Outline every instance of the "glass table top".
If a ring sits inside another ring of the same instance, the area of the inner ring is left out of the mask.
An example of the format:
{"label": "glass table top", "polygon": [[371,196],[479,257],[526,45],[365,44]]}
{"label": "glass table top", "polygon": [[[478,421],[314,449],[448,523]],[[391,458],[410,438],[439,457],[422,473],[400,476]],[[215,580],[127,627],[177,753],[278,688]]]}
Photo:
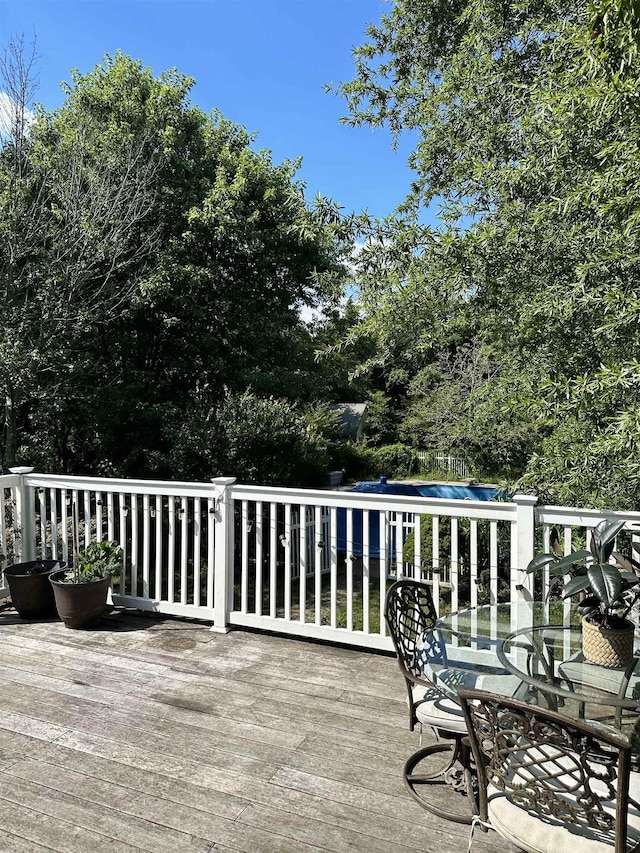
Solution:
{"label": "glass table top", "polygon": [[625,669],[606,668],[586,661],[581,650],[581,632],[578,624],[567,627],[558,625],[559,611],[539,601],[518,601],[463,610],[440,618],[435,627],[422,638],[419,654],[426,675],[446,693],[453,694],[462,687],[484,690],[517,698],[579,717],[607,721],[613,715],[615,725],[620,727],[623,711],[632,712],[635,720],[640,712],[640,644],[636,649],[634,661]]}

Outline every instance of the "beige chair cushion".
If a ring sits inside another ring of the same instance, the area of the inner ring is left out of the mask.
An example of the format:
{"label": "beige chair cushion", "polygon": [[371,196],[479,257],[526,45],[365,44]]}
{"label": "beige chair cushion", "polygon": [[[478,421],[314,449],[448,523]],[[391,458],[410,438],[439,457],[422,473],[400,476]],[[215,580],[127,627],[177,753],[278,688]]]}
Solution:
{"label": "beige chair cushion", "polygon": [[421,685],[414,685],[412,690],[416,713],[416,717],[422,725],[432,727],[440,730],[465,734],[467,730],[465,720],[460,705],[455,699],[443,696],[438,690],[428,689]]}
{"label": "beige chair cushion", "polygon": [[[413,696],[417,718],[423,725],[458,733],[466,733],[467,729],[460,705],[453,696],[450,698],[435,688],[430,689],[420,685],[413,685]],[[496,669],[490,672],[479,672],[475,670],[450,667],[444,668],[432,669],[430,674],[449,691],[453,693],[461,688],[472,688],[485,690],[507,696],[513,696],[522,683],[518,677],[510,675],[503,670]]]}
{"label": "beige chair cushion", "polygon": [[[598,692],[605,691],[616,697],[624,680],[625,668],[603,667],[586,661],[581,652],[577,652],[569,659],[558,665],[558,675],[584,695],[589,698],[589,688],[595,688]],[[637,696],[640,689],[640,672],[634,672],[630,677],[625,692],[626,697]]]}
{"label": "beige chair cushion", "polygon": [[[489,784],[488,793],[488,808],[489,820],[498,833],[515,845],[528,853],[611,853],[614,840],[612,834],[585,826],[568,824],[551,816],[542,816],[517,804],[505,793]],[[640,811],[631,804],[628,814],[628,842],[630,847],[640,840]],[[640,801],[640,774],[631,772],[629,797],[636,801]],[[610,806],[604,806],[611,814],[615,814],[615,802],[611,802]],[[571,795],[565,795],[565,799],[569,799]]]}

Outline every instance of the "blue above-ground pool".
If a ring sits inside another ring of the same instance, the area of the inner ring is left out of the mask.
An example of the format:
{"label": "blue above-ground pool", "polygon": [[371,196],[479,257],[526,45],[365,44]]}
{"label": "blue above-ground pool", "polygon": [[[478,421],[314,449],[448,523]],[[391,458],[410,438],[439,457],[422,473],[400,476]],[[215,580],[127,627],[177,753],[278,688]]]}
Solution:
{"label": "blue above-ground pool", "polygon": [[399,495],[413,496],[420,497],[422,494],[418,487],[411,484],[396,482],[387,483],[386,478],[381,478],[380,481],[366,481],[360,482],[348,491],[354,492]]}
{"label": "blue above-ground pool", "polygon": [[415,487],[421,496],[451,499],[474,500],[490,501],[498,494],[498,489],[490,486],[483,486],[438,483]]}
{"label": "blue above-ground pool", "polygon": [[[400,495],[419,497],[431,497],[461,500],[476,500],[489,501],[499,493],[496,487],[439,483],[426,485],[417,485],[401,483],[388,483],[384,477],[378,481],[362,481],[350,490],[351,492]],[[363,510],[355,509],[352,514],[353,535],[353,543],[352,554],[357,557],[363,556]],[[369,532],[370,556],[376,559],[380,557],[379,540],[380,519],[378,511],[373,510],[369,512]],[[337,546],[339,551],[347,551],[346,519],[347,513],[345,508],[337,508]],[[395,551],[395,544],[393,540],[389,545],[391,551]],[[391,535],[395,540],[395,530]]]}

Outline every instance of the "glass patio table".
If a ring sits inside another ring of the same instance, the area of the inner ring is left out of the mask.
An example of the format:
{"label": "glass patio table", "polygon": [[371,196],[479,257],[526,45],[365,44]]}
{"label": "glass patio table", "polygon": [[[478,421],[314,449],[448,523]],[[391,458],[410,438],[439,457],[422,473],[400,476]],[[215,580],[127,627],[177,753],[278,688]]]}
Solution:
{"label": "glass patio table", "polygon": [[498,652],[505,640],[520,627],[541,626],[549,624],[549,611],[542,603],[517,601],[502,604],[481,606],[457,611],[439,618],[433,628],[424,635],[420,644],[420,661],[425,674],[441,692],[454,698],[460,688],[485,690],[526,700],[530,685],[513,666],[505,666]]}
{"label": "glass patio table", "polygon": [[[640,739],[632,736],[640,715],[640,648],[636,648],[635,656],[628,668],[616,669],[602,667],[584,660],[581,649],[581,632],[578,626],[565,627],[557,624],[559,611],[543,602],[519,600],[513,602],[469,608],[441,617],[416,645],[417,660],[424,674],[435,686],[444,699],[457,700],[457,691],[464,688],[482,690],[554,710],[571,719],[587,719],[595,724],[621,730],[635,746]],[[414,754],[405,765],[405,781],[414,797],[427,809],[435,811],[428,798],[434,794],[430,784],[436,773],[420,764],[434,749],[426,746]],[[467,753],[461,752],[458,758],[459,765],[452,765],[445,783],[457,794],[463,794],[467,801],[474,800],[475,775]],[[436,813],[459,822],[469,822],[463,800],[453,800]],[[634,766],[640,765],[640,755],[635,749]]]}
{"label": "glass patio table", "polygon": [[565,714],[575,708],[579,718],[587,717],[592,720],[612,724],[617,728],[629,728],[629,724],[635,724],[640,713],[640,659],[637,639],[633,658],[627,667],[606,667],[587,661],[582,652],[582,635],[579,627],[535,626],[518,628],[502,641],[497,650],[500,662],[510,671],[529,685],[530,692],[544,700],[549,708]]}
{"label": "glass patio table", "polygon": [[625,668],[607,668],[588,662],[582,654],[581,629],[577,626],[560,626],[552,608],[542,601],[519,601],[462,610],[440,618],[429,637],[425,637],[423,644],[430,644],[429,654],[425,656],[425,673],[436,682],[440,690],[453,696],[462,687],[484,690],[521,699],[531,704],[540,704],[566,715],[598,721],[627,730],[633,727],[640,713],[640,645],[637,637],[633,661]]}

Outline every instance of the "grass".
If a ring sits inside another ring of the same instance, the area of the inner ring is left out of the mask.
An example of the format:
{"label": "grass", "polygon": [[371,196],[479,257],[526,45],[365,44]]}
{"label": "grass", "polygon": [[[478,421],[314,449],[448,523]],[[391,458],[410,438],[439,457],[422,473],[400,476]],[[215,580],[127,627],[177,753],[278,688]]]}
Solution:
{"label": "grass", "polygon": [[[364,631],[364,606],[363,579],[362,572],[353,571],[352,630]],[[338,567],[336,597],[336,627],[347,628],[347,582],[345,566]],[[373,633],[380,630],[380,589],[379,578],[369,580],[369,609],[368,630]],[[320,625],[331,625],[331,574],[323,572],[320,602]],[[314,576],[308,576],[306,585],[305,622],[314,623],[316,606]],[[276,584],[276,616],[283,619],[285,612],[285,586],[283,569],[279,565]],[[290,591],[291,607],[291,618],[297,621],[300,617],[300,578],[292,578]],[[247,608],[249,612],[255,611],[255,570],[251,566],[249,572],[249,586],[247,598]],[[269,614],[271,604],[268,586],[265,579],[262,592],[262,613]],[[241,605],[241,586],[237,582],[234,586],[234,607],[239,609]],[[394,579],[388,579],[387,588]]]}

